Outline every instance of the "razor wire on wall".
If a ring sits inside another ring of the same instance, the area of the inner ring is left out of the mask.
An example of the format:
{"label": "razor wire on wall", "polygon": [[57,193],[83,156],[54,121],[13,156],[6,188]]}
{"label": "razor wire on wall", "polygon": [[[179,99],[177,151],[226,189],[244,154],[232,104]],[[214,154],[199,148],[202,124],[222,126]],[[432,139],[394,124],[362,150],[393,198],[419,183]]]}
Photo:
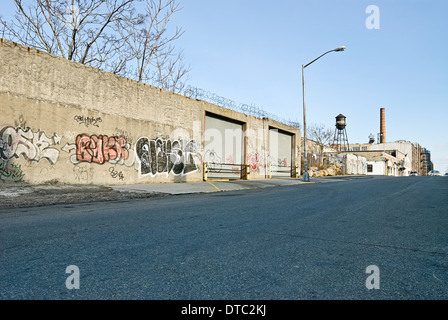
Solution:
{"label": "razor wire on wall", "polygon": [[287,120],[253,105],[242,104],[238,104],[234,101],[230,99],[223,97],[211,92],[196,87],[188,86],[180,93],[189,98],[206,101],[231,110],[243,113],[247,115],[254,116],[260,118],[268,118],[287,125],[293,127],[300,129],[301,127],[300,123],[295,121]]}

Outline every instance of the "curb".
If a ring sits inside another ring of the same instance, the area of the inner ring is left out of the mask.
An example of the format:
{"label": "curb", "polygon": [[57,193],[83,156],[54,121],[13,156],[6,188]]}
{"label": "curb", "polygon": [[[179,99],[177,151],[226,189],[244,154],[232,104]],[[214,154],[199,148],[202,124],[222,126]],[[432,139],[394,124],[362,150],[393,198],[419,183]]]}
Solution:
{"label": "curb", "polygon": [[11,186],[0,188],[0,211],[16,208],[35,207],[39,207],[53,205],[62,205],[97,202],[125,200],[160,197],[173,195],[194,194],[205,194],[277,187],[319,183],[315,181],[303,182],[300,180],[294,182],[281,179],[276,180],[271,179],[267,180],[259,180],[209,181],[185,183],[147,184],[112,186],[73,185],[37,186]]}

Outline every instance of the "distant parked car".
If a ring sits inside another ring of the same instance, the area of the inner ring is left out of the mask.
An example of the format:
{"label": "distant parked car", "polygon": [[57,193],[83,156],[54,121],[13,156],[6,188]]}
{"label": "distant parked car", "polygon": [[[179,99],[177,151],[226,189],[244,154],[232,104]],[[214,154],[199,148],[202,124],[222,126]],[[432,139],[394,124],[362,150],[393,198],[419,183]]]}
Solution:
{"label": "distant parked car", "polygon": [[442,174],[437,170],[432,170],[427,174],[430,176],[442,176]]}
{"label": "distant parked car", "polygon": [[409,174],[409,176],[418,176],[418,172],[416,171],[411,171]]}
{"label": "distant parked car", "polygon": [[447,173],[446,171],[445,176],[448,176],[448,172]]}

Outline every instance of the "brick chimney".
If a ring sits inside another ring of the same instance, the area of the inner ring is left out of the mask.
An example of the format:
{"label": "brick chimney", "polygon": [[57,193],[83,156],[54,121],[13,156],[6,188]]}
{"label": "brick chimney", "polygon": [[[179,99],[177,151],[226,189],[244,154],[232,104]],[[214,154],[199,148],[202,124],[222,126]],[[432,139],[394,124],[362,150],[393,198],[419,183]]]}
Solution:
{"label": "brick chimney", "polygon": [[386,132],[385,115],[385,108],[380,108],[380,143],[385,143],[386,141]]}

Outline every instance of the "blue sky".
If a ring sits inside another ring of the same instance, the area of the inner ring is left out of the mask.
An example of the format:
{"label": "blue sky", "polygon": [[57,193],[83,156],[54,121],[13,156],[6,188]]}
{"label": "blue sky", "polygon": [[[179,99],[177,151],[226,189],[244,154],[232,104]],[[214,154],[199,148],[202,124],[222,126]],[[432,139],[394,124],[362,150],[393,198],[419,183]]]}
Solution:
{"label": "blue sky", "polygon": [[[253,104],[284,118],[303,122],[301,78],[301,67],[326,51],[345,45],[347,51],[330,53],[305,69],[307,124],[317,123],[334,128],[335,118],[340,112],[347,117],[347,132],[350,143],[366,143],[370,133],[377,135],[380,126],[379,117],[381,107],[386,108],[386,141],[405,140],[416,142],[430,150],[436,170],[448,171],[448,62],[447,58],[448,46],[448,1],[438,0],[380,0],[299,1],[229,0],[223,1],[191,0],[180,2],[183,8],[173,20],[173,24],[181,26],[186,32],[176,45],[184,50],[185,61],[191,65],[189,84],[241,103]],[[371,4],[379,8],[380,29],[368,29],[365,24],[370,15],[365,10]]]}
{"label": "blue sky", "polygon": [[[172,20],[172,27],[180,25],[186,32],[175,45],[183,50],[185,62],[191,66],[188,84],[244,104],[253,104],[286,119],[303,122],[301,78],[301,65],[309,62],[323,53],[344,44],[346,51],[330,53],[305,69],[306,85],[307,124],[315,123],[334,128],[335,118],[340,112],[347,117],[347,135],[350,143],[366,143],[371,132],[376,136],[379,131],[380,107],[386,108],[386,141],[405,140],[416,142],[430,150],[435,168],[443,172],[448,171],[448,131],[446,123],[448,118],[448,1],[442,0],[289,0],[285,1],[247,0],[179,0],[182,9]],[[365,12],[370,4],[379,8],[380,29],[367,29],[365,20],[371,15]],[[5,19],[14,7],[2,0],[1,14]]]}

